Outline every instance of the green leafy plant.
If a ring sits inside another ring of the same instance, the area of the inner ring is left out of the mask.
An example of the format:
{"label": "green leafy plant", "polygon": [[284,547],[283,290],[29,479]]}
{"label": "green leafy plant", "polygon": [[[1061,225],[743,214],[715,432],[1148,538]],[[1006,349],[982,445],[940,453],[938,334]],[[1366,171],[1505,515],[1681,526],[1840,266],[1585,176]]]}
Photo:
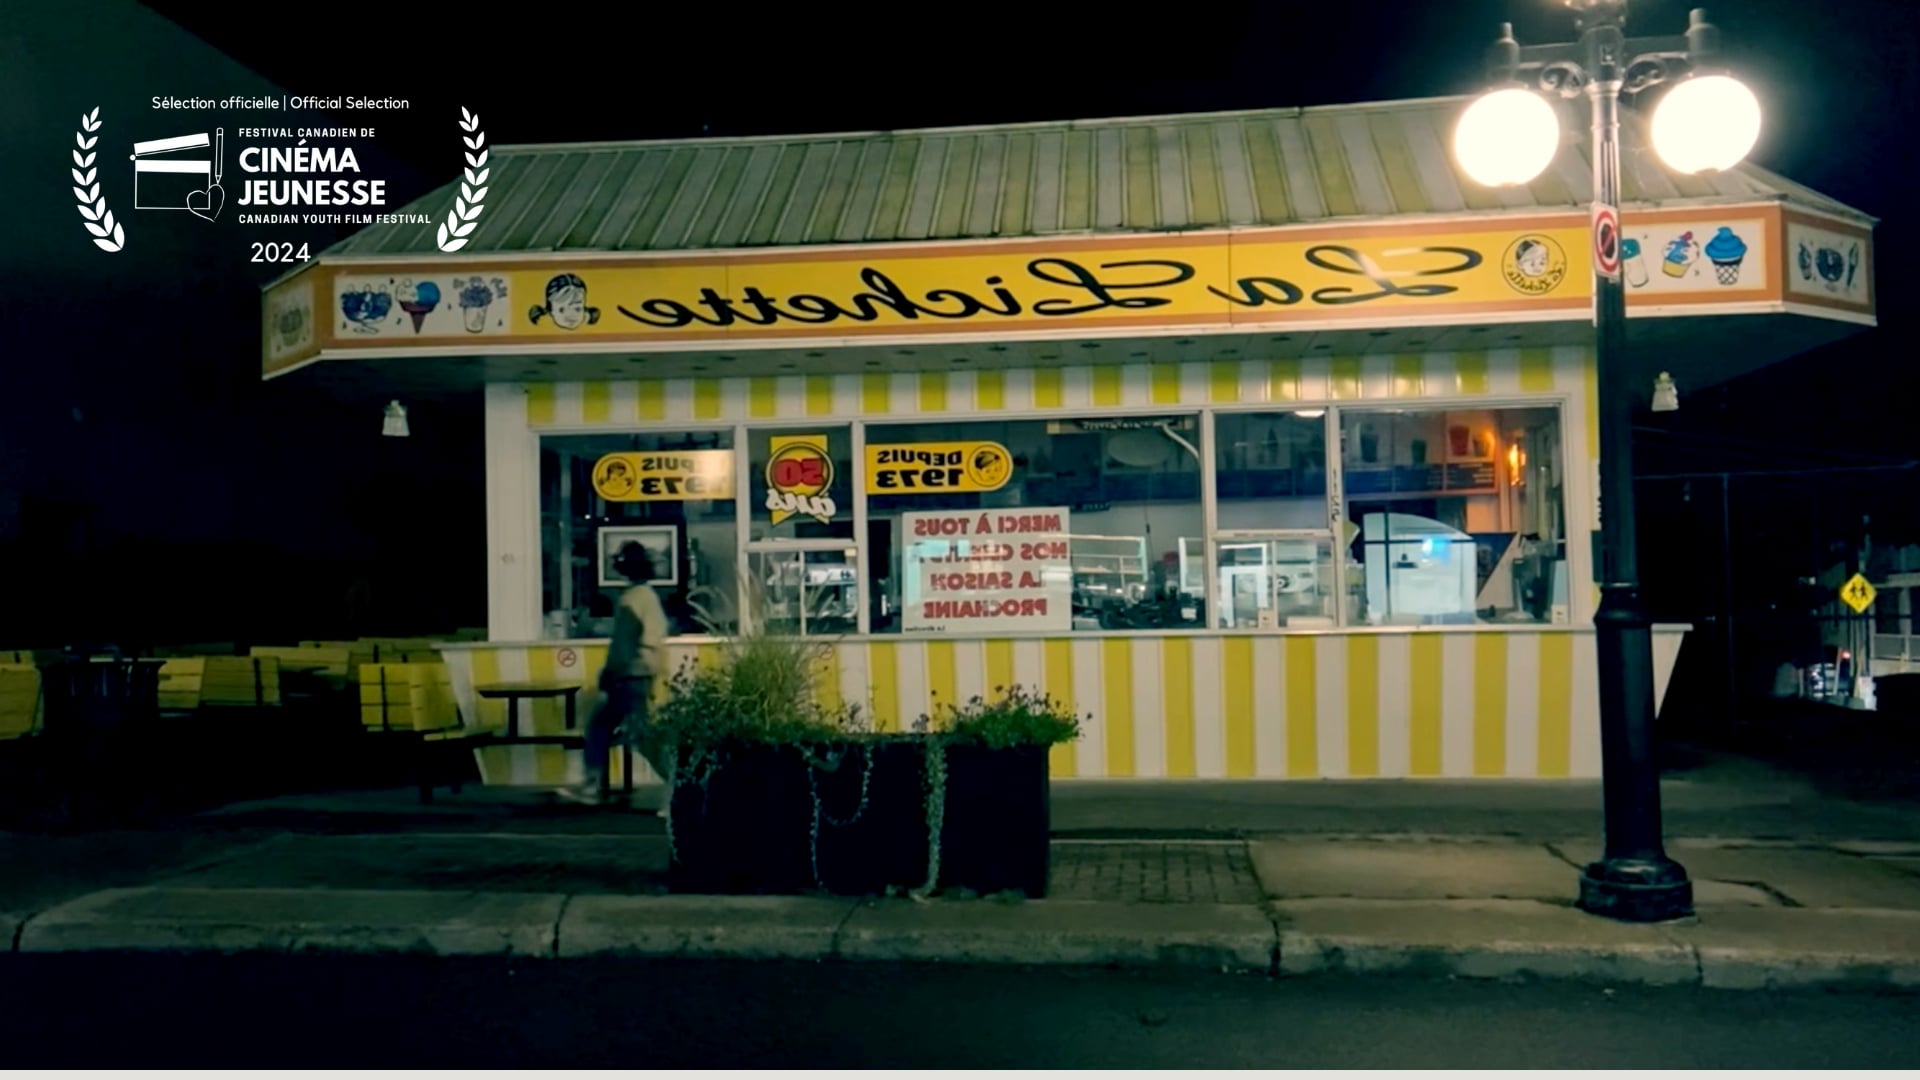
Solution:
{"label": "green leafy plant", "polygon": [[934,714],[921,716],[915,723],[915,731],[942,733],[950,743],[980,744],[995,749],[1027,745],[1050,746],[1076,740],[1080,733],[1080,718],[1068,707],[1048,694],[1016,685],[1009,687],[995,687],[992,700],[977,694],[961,705],[936,703]]}

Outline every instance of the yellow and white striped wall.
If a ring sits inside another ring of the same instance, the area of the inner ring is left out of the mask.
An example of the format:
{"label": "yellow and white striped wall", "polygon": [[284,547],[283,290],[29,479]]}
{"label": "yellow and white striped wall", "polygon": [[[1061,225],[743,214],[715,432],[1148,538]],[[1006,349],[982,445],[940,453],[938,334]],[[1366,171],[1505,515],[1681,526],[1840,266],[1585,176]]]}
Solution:
{"label": "yellow and white striped wall", "polygon": [[[1014,683],[1043,689],[1084,718],[1081,739],[1055,749],[1052,766],[1055,778],[1331,779],[1336,778],[1593,778],[1599,776],[1598,700],[1593,635],[1589,629],[1499,629],[1249,634],[1126,634],[978,640],[846,639],[834,643],[820,685],[831,702],[862,702],[881,730],[901,730],[942,702],[960,702]],[[492,728],[505,723],[501,703],[475,700],[475,683],[529,679],[580,681],[582,723],[597,700],[593,685],[604,656],[604,642],[450,646],[445,651],[462,714]],[[559,784],[579,777],[578,754],[544,746],[481,750],[483,780],[503,784]],[[1663,698],[1685,628],[1655,628],[1656,693]],[[673,662],[714,659],[718,645],[681,642],[671,648]],[[545,733],[562,730],[558,704],[539,702],[531,726]],[[636,782],[657,779],[640,764]]]}

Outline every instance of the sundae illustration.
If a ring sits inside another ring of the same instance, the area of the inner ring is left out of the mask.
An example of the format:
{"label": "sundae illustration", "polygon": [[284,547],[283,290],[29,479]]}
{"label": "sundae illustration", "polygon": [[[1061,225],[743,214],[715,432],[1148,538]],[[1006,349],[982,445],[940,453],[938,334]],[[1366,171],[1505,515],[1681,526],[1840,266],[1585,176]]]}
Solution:
{"label": "sundae illustration", "polygon": [[1728,227],[1723,226],[1718,228],[1715,235],[1704,247],[1704,254],[1713,265],[1718,283],[1723,286],[1735,285],[1740,278],[1741,265],[1747,251],[1747,245]]}
{"label": "sundae illustration", "polygon": [[1626,279],[1629,285],[1635,287],[1644,286],[1649,279],[1643,258],[1640,240],[1632,238],[1626,238],[1621,241],[1621,257]]}
{"label": "sundae illustration", "polygon": [[355,289],[349,289],[342,292],[340,300],[342,313],[356,333],[369,334],[378,333],[379,324],[391,313],[393,296],[386,288],[370,283]]}
{"label": "sundae illustration", "polygon": [[481,333],[485,330],[487,314],[491,304],[497,299],[504,299],[507,292],[506,282],[499,278],[493,278],[490,283],[478,276],[465,280],[456,278],[452,284],[457,292],[466,330],[472,333]]}
{"label": "sundae illustration", "polygon": [[1824,246],[1811,251],[1805,243],[1800,243],[1797,254],[1797,264],[1803,280],[1812,281],[1817,278],[1830,292],[1840,291],[1843,277],[1849,290],[1858,264],[1858,245],[1854,246],[1851,265],[1837,248]]}
{"label": "sundae illustration", "polygon": [[429,281],[422,281],[416,286],[411,279],[402,279],[395,291],[398,307],[410,316],[416,333],[420,332],[425,317],[439,306],[441,295],[438,285]]}
{"label": "sundae illustration", "polygon": [[1692,232],[1688,231],[1670,241],[1666,248],[1662,263],[1662,269],[1667,276],[1678,278],[1686,275],[1696,256],[1696,246]]}
{"label": "sundae illustration", "polygon": [[537,325],[543,317],[550,318],[556,326],[569,330],[578,329],[581,325],[597,323],[601,310],[586,305],[587,285],[578,275],[567,273],[555,276],[548,283],[545,290],[545,303],[531,308],[529,314],[531,321]]}

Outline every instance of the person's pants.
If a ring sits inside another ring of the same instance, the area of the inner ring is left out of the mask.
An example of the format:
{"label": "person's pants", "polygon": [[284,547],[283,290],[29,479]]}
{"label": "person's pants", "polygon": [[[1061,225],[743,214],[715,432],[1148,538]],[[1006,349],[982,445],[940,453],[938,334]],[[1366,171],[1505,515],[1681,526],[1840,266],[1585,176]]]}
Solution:
{"label": "person's pants", "polygon": [[[616,731],[624,733],[624,742],[644,757],[648,724],[647,714],[651,700],[652,678],[634,678],[614,678],[606,681],[602,700],[588,721],[584,746],[584,767],[588,783],[604,785]],[[648,758],[648,763],[658,771],[658,763]]]}

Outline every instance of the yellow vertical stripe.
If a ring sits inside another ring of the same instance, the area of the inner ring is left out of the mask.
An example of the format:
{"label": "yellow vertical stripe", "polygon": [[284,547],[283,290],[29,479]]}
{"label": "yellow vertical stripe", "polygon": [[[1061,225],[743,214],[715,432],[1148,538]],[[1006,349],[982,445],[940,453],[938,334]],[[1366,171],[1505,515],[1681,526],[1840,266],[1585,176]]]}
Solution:
{"label": "yellow vertical stripe", "polygon": [[1584,413],[1586,421],[1586,446],[1589,464],[1599,459],[1599,425],[1598,402],[1599,392],[1597,362],[1593,354],[1589,351],[1582,361],[1584,396]]}
{"label": "yellow vertical stripe", "polygon": [[528,407],[528,423],[535,426],[550,425],[555,422],[555,393],[553,383],[529,383],[526,388]]}
{"label": "yellow vertical stripe", "polygon": [[1520,355],[1520,383],[1522,391],[1535,393],[1550,392],[1553,388],[1552,351],[1548,348],[1522,348]]}
{"label": "yellow vertical stripe", "polygon": [[[504,702],[480,698],[476,692],[473,703],[476,715],[465,717],[466,727],[498,732],[504,730],[505,712]],[[498,648],[473,649],[470,670],[472,682],[475,687],[501,681]],[[475,751],[483,779],[500,784],[506,778],[510,763],[510,747],[491,747]]]}
{"label": "yellow vertical stripe", "polygon": [[898,677],[896,646],[893,642],[873,641],[868,643],[868,674],[871,687],[874,730],[883,732],[900,730]]}
{"label": "yellow vertical stripe", "polygon": [[1154,363],[1151,368],[1151,400],[1154,405],[1179,404],[1181,399],[1180,390],[1180,366],[1175,363]]}
{"label": "yellow vertical stripe", "polygon": [[749,412],[752,417],[771,417],[777,415],[777,382],[773,376],[752,376],[749,381]]}
{"label": "yellow vertical stripe", "polygon": [[1481,351],[1456,353],[1454,357],[1456,373],[1456,393],[1481,394],[1487,393],[1490,385],[1487,353]]}
{"label": "yellow vertical stripe", "polygon": [[976,376],[976,409],[983,411],[998,411],[1005,407],[1005,379],[1003,371],[979,371]]}
{"label": "yellow vertical stripe", "polygon": [[1127,639],[1108,639],[1101,642],[1101,662],[1103,714],[1100,718],[1106,743],[1108,777],[1134,777],[1136,768],[1131,668],[1131,641]]}
{"label": "yellow vertical stripe", "polygon": [[590,381],[582,385],[582,418],[584,422],[602,424],[609,422],[611,418],[611,384],[605,381]]}
{"label": "yellow vertical stripe", "polygon": [[921,372],[918,378],[918,392],[919,408],[922,413],[933,414],[943,414],[948,410],[948,375],[944,372]]}
{"label": "yellow vertical stripe", "polygon": [[805,393],[806,397],[806,413],[810,416],[825,416],[834,414],[834,379],[832,375],[806,375]]}
{"label": "yellow vertical stripe", "polygon": [[1268,398],[1272,401],[1292,401],[1300,399],[1301,362],[1296,358],[1269,361],[1268,386]]}
{"label": "yellow vertical stripe", "polygon": [[1122,380],[1120,367],[1116,365],[1102,365],[1091,368],[1091,399],[1094,406],[1119,406],[1122,402]]}
{"label": "yellow vertical stripe", "polygon": [[1346,638],[1348,711],[1347,724],[1349,775],[1356,777],[1371,777],[1379,775],[1379,637],[1366,634],[1356,634]]}
{"label": "yellow vertical stripe", "polygon": [[1359,356],[1333,357],[1330,364],[1330,395],[1337,399],[1356,399],[1361,396],[1362,376],[1362,362]]}
{"label": "yellow vertical stripe", "polygon": [[1240,401],[1240,367],[1238,361],[1217,360],[1212,363],[1210,371],[1209,388],[1209,400],[1214,403],[1232,403]]}
{"label": "yellow vertical stripe", "polygon": [[1425,393],[1423,358],[1417,354],[1403,354],[1392,356],[1393,397],[1411,397],[1420,396]]}
{"label": "yellow vertical stripe", "polygon": [[862,375],[861,406],[864,413],[887,413],[890,408],[890,398],[891,378],[886,372],[869,372]]}
{"label": "yellow vertical stripe", "polygon": [[926,681],[929,694],[929,709],[943,714],[947,706],[958,706],[956,647],[952,641],[931,641],[926,644],[925,659]]}
{"label": "yellow vertical stripe", "polygon": [[1548,633],[1539,636],[1539,690],[1537,775],[1543,779],[1569,776],[1572,711],[1572,634]]}
{"label": "yellow vertical stripe", "polygon": [[1476,776],[1501,776],[1506,774],[1507,635],[1502,633],[1476,633],[1474,639],[1473,769]]}
{"label": "yellow vertical stripe", "polygon": [[723,657],[722,646],[717,643],[709,643],[696,646],[695,655],[695,664],[698,669],[710,671],[715,669],[722,663]]}
{"label": "yellow vertical stripe", "polygon": [[984,648],[986,697],[990,702],[999,699],[1014,682],[1014,646],[1012,641],[1002,639],[985,641]]}
{"label": "yellow vertical stripe", "polygon": [[665,383],[661,380],[645,380],[637,384],[638,411],[641,419],[658,420],[665,418]]}
{"label": "yellow vertical stripe", "polygon": [[[576,714],[576,728],[571,732],[566,732],[563,715],[564,709],[561,700],[549,698],[523,702],[523,724],[527,721],[529,712],[534,719],[531,730],[540,733],[560,733],[577,734],[583,731],[588,717]],[[533,755],[536,765],[535,782],[544,785],[557,785],[566,782],[569,750],[556,746],[535,746]],[[527,649],[527,668],[529,680],[536,682],[560,681],[555,648],[534,645]]]}
{"label": "yellow vertical stripe", "polygon": [[1315,637],[1310,636],[1293,636],[1285,639],[1284,680],[1287,774],[1295,778],[1309,778],[1318,776]]}
{"label": "yellow vertical stripe", "polygon": [[828,646],[817,650],[813,675],[815,680],[814,689],[815,700],[824,708],[836,713],[843,705],[840,675],[840,650],[838,646]]}
{"label": "yellow vertical stripe", "polygon": [[[1043,680],[1045,692],[1080,717],[1083,724],[1088,723],[1083,711],[1074,700],[1073,652],[1071,639],[1050,637],[1043,644]],[[1050,752],[1050,769],[1053,775],[1068,777],[1076,775],[1076,760],[1073,743],[1056,744]],[[1010,641],[990,643],[988,655],[989,673],[991,677],[996,661],[991,645],[1002,644],[1007,646],[1003,659],[1009,686],[1012,678],[1012,649]],[[1102,723],[1102,717],[1095,717],[1092,723]]]}
{"label": "yellow vertical stripe", "polygon": [[1415,634],[1410,641],[1410,669],[1408,685],[1410,726],[1410,774],[1416,777],[1436,777],[1442,774],[1442,707],[1444,684],[1442,638],[1439,634]]}
{"label": "yellow vertical stripe", "polygon": [[1252,638],[1246,635],[1224,638],[1222,646],[1222,696],[1227,776],[1231,778],[1249,778],[1255,775],[1254,663]]}
{"label": "yellow vertical stripe", "polygon": [[1056,408],[1064,405],[1063,375],[1060,368],[1046,368],[1033,371],[1033,382],[1034,406],[1041,408]]}
{"label": "yellow vertical stripe", "polygon": [[1193,678],[1192,639],[1174,636],[1161,641],[1164,735],[1166,746],[1166,776],[1178,778],[1189,778],[1197,775],[1193,705]]}
{"label": "yellow vertical stripe", "polygon": [[694,418],[702,420],[719,419],[722,413],[722,383],[720,379],[706,378],[697,378],[692,380]]}

